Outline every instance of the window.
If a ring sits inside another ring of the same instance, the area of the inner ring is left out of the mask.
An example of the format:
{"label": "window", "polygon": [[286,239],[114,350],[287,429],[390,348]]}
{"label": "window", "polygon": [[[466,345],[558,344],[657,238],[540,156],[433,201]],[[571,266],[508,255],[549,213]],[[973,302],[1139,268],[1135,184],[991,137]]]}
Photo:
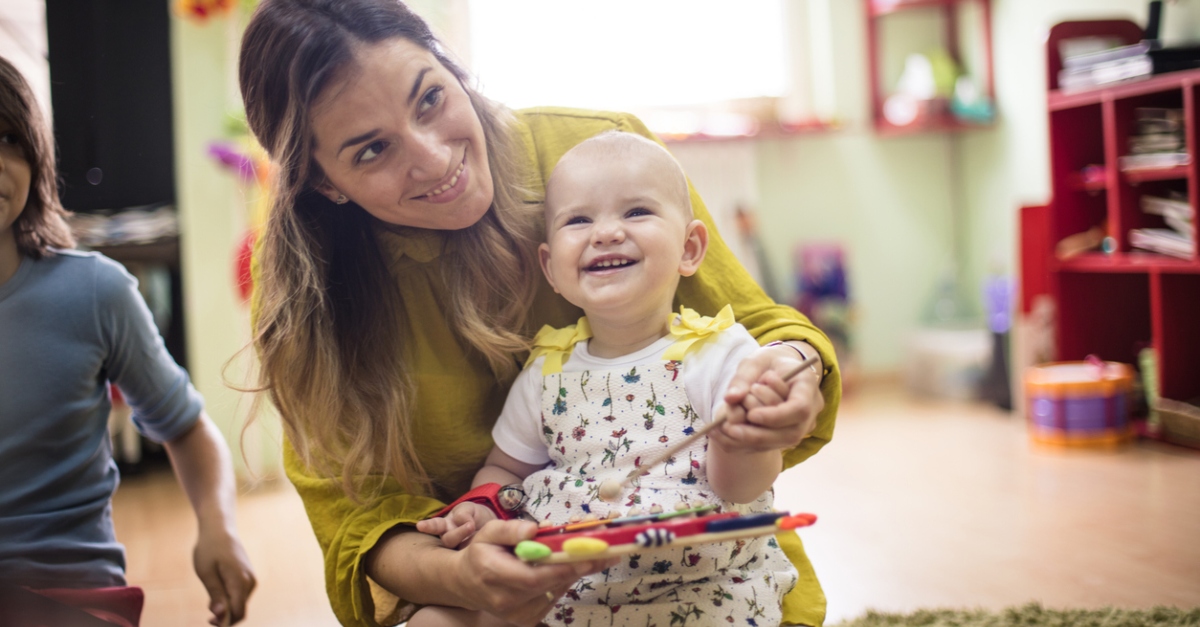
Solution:
{"label": "window", "polygon": [[747,134],[744,120],[778,116],[783,102],[793,118],[816,118],[809,94],[797,105],[797,92],[812,92],[815,72],[799,65],[811,58],[812,43],[804,32],[813,30],[813,5],[824,5],[826,0],[618,0],[470,0],[469,7],[470,64],[485,94],[513,108],[543,105],[634,111],[659,131],[716,129],[718,134]]}

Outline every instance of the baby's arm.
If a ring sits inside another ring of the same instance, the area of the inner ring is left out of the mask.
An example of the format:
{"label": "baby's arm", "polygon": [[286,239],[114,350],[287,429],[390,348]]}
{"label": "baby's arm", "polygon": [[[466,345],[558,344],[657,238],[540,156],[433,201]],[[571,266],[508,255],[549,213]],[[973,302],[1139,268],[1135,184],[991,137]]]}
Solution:
{"label": "baby's arm", "polygon": [[[770,488],[782,469],[782,453],[780,449],[760,450],[756,447],[746,445],[740,438],[746,428],[745,409],[741,403],[732,407],[723,403],[717,411],[727,414],[726,424],[709,433],[710,443],[707,453],[707,478],[715,493],[723,499],[737,503],[750,503]],[[749,393],[762,405],[774,405],[782,402],[782,398],[772,398],[773,394],[759,390],[757,383]]]}
{"label": "baby's arm", "polygon": [[237,623],[244,617],[246,602],[256,583],[248,558],[238,538],[234,517],[234,499],[236,489],[229,452],[219,431],[205,413],[201,412],[196,424],[182,435],[164,443],[177,477],[189,499],[198,521],[198,538],[193,557],[195,570],[210,595],[211,624],[224,625]]}
{"label": "baby's arm", "polygon": [[[449,548],[456,548],[465,544],[476,531],[489,521],[497,519],[495,513],[487,507],[476,503],[464,502],[456,506],[447,516],[417,522],[418,531],[441,537],[444,545]],[[505,453],[498,447],[494,446],[483,466],[477,473],[472,483],[472,488],[489,483],[497,483],[503,486],[521,482],[527,476],[542,467],[522,462]]]}

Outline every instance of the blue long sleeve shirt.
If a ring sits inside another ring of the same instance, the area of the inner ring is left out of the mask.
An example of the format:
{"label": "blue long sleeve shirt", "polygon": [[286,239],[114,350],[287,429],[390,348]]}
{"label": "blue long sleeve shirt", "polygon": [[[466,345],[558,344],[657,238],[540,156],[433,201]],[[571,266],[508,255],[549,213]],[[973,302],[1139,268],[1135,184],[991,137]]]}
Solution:
{"label": "blue long sleeve shirt", "polygon": [[155,441],[170,441],[192,428],[202,409],[202,401],[185,372],[169,356],[135,281],[121,265],[99,254],[57,250],[40,260],[23,257],[15,275],[0,286],[0,580],[35,587],[99,587],[124,585],[124,550],[114,536],[110,503],[119,481],[107,429],[110,404],[106,381],[116,383],[133,409],[136,428]]}

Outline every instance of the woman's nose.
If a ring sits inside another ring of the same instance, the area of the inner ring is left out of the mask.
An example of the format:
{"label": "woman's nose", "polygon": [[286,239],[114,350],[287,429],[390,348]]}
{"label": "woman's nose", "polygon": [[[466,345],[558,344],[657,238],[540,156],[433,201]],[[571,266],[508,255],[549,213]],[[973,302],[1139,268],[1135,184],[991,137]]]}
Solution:
{"label": "woman's nose", "polygon": [[410,175],[414,180],[432,182],[437,181],[449,174],[452,167],[451,160],[453,156],[453,151],[450,145],[437,132],[414,132],[407,140],[405,148],[409,158],[410,168]]}

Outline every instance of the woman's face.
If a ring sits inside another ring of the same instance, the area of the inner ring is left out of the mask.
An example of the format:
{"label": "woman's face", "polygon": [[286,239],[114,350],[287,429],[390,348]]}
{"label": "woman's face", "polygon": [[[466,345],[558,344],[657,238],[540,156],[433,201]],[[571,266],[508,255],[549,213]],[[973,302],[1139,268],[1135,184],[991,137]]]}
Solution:
{"label": "woman's face", "polygon": [[442,230],[462,229],[476,223],[492,204],[493,188],[482,126],[467,94],[457,78],[427,50],[405,39],[400,38],[358,47],[355,64],[326,88],[313,109],[311,121],[315,137],[314,158],[327,178],[316,189],[333,201],[343,194],[378,219],[391,224]]}

